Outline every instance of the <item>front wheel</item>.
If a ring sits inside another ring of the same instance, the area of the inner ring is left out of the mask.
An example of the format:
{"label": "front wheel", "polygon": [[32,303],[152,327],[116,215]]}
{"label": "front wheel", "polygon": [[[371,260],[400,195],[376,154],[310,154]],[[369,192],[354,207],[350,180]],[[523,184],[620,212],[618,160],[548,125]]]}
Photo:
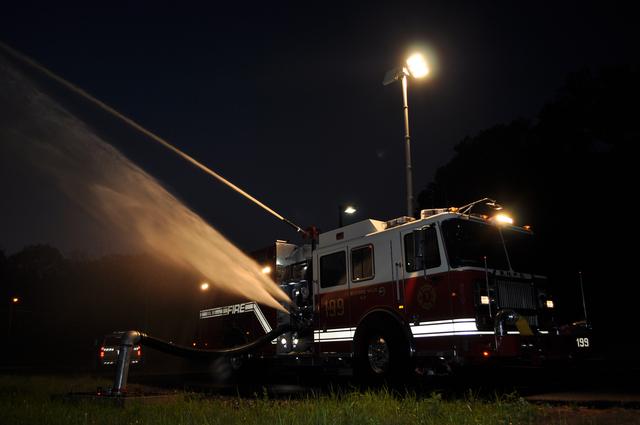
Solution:
{"label": "front wheel", "polygon": [[374,374],[383,375],[390,370],[390,348],[386,339],[382,336],[376,335],[367,342],[367,358],[369,365],[369,367]]}
{"label": "front wheel", "polygon": [[354,373],[361,382],[372,384],[396,384],[405,382],[410,368],[410,360],[408,343],[400,330],[381,320],[375,320],[365,325],[358,333],[355,343],[355,352]]}

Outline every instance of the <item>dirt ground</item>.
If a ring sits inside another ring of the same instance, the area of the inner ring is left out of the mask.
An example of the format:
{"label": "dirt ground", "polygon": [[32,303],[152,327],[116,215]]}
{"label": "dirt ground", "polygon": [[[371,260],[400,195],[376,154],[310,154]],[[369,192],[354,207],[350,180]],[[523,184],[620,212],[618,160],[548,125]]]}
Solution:
{"label": "dirt ground", "polygon": [[563,422],[569,425],[598,424],[635,425],[640,423],[640,410],[619,408],[607,408],[603,409],[583,407],[559,406],[557,407],[545,407],[550,417],[554,419],[554,422]]}

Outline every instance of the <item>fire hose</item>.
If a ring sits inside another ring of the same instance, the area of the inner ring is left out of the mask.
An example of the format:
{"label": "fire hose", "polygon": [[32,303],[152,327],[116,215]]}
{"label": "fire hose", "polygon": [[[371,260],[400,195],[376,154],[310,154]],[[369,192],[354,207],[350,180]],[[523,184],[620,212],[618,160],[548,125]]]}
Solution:
{"label": "fire hose", "polygon": [[111,393],[113,395],[122,395],[126,393],[126,389],[130,362],[134,345],[139,344],[169,354],[189,358],[206,359],[217,358],[227,355],[238,355],[247,353],[275,339],[279,336],[296,328],[291,324],[285,324],[269,332],[256,340],[243,345],[224,349],[200,349],[177,345],[138,331],[132,330],[124,333],[121,338],[119,352],[117,360],[114,384]]}

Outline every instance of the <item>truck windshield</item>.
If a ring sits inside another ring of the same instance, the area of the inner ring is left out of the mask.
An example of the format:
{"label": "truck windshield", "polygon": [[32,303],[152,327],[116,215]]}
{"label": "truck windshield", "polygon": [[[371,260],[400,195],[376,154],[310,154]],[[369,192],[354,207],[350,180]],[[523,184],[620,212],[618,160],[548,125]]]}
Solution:
{"label": "truck windshield", "polygon": [[[492,269],[509,270],[509,261],[514,271],[521,272],[533,272],[536,264],[536,250],[533,245],[534,239],[531,234],[469,220],[454,219],[443,222],[442,227],[444,240],[450,264],[452,268],[468,266],[484,267],[484,257],[487,257],[487,266]],[[508,251],[509,259],[505,256]]]}
{"label": "truck windshield", "polygon": [[515,230],[503,229],[502,234],[512,267],[514,271],[529,273],[540,273],[544,271],[541,268],[543,264],[540,257],[540,251],[536,243],[537,239],[531,234]]}

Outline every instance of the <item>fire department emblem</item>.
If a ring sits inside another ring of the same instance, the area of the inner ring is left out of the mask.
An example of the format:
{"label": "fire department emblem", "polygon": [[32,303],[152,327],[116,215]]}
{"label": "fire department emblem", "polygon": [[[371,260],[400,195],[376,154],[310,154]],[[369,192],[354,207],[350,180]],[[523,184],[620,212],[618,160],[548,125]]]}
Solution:
{"label": "fire department emblem", "polygon": [[430,310],[435,305],[436,297],[436,292],[433,286],[429,284],[425,284],[418,289],[417,296],[417,302],[420,307],[425,310]]}

